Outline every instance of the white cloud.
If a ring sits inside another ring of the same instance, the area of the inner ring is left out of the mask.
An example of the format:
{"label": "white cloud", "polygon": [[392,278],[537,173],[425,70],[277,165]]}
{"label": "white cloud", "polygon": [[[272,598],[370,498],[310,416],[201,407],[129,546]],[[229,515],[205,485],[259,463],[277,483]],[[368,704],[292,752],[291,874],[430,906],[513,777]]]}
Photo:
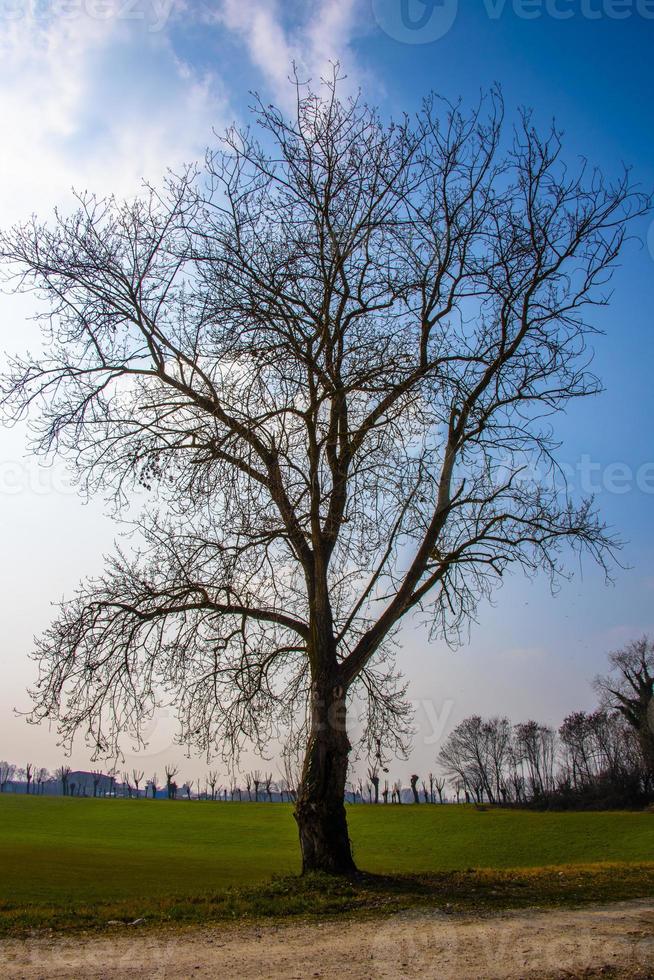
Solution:
{"label": "white cloud", "polygon": [[286,107],[293,102],[293,93],[288,81],[292,62],[296,63],[301,79],[316,82],[329,71],[330,62],[340,61],[348,74],[350,86],[355,85],[355,75],[359,74],[350,45],[359,23],[360,0],[325,0],[308,8],[311,12],[307,18],[294,17],[292,27],[288,26],[282,15],[282,9],[276,0],[222,0],[215,18],[244,42],[252,62],[263,74],[279,104]]}
{"label": "white cloud", "polygon": [[[0,14],[0,226],[4,227],[35,212],[46,218],[56,204],[65,208],[71,203],[70,187],[128,196],[138,191],[142,176],[157,181],[167,167],[200,157],[214,127],[223,128],[227,114],[220,80],[180,61],[173,48],[169,32],[151,30],[153,21],[78,16],[66,18],[26,16],[12,21]],[[0,673],[7,681],[0,696],[0,742],[53,764],[58,756],[54,736],[44,728],[29,728],[11,713],[12,705],[27,706],[25,687],[34,681],[34,669],[27,658],[33,634],[42,631],[51,617],[50,601],[70,594],[81,575],[100,570],[102,553],[109,550],[116,529],[103,516],[100,500],[87,508],[24,457],[25,428],[0,431],[0,536],[3,547],[2,583],[3,595]],[[0,349],[23,349],[36,343],[34,327],[26,321],[33,309],[32,299],[0,296]],[[77,763],[83,764],[87,754],[81,750]]]}
{"label": "white cloud", "polygon": [[40,19],[28,16],[16,21],[0,20],[0,115],[4,136],[0,148],[0,223],[4,224],[66,200],[71,186],[130,194],[137,190],[141,176],[158,177],[169,164],[198,157],[211,135],[211,125],[219,125],[224,101],[217,78],[197,75],[176,59],[165,32],[152,32],[145,22],[86,16],[81,11],[77,17]]}

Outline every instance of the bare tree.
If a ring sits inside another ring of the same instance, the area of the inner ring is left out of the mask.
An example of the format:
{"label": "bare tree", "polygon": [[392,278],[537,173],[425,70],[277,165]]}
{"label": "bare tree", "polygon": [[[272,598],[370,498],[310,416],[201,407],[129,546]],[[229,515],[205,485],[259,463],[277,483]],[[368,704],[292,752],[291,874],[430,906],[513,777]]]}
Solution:
{"label": "bare tree", "polygon": [[173,781],[175,775],[179,774],[179,768],[172,765],[166,765],[165,768],[166,781],[167,795],[169,799],[175,798],[175,794],[173,791],[173,785],[176,791],[176,785]]}
{"label": "bare tree", "polygon": [[526,791],[533,798],[546,795],[552,791],[555,781],[556,749],[555,732],[550,728],[532,720],[514,726],[513,757],[518,766],[524,767],[525,772],[518,771],[517,778],[512,778],[513,791],[518,800]]}
{"label": "bare tree", "polygon": [[433,787],[437,791],[440,804],[443,804],[443,792],[445,787],[446,781],[444,777],[433,777],[430,773],[430,793],[432,802],[435,802],[433,791]]}
{"label": "bare tree", "polygon": [[388,804],[389,788],[388,780],[384,780],[384,788],[382,792],[382,796],[384,804]]}
{"label": "bare tree", "polygon": [[478,803],[482,802],[485,794],[489,802],[494,802],[492,783],[491,762],[488,749],[486,722],[479,716],[471,716],[460,723],[450,734],[439,752],[438,760],[448,776],[460,779],[466,789],[466,796],[473,793]]}
{"label": "bare tree", "polygon": [[606,707],[619,712],[626,721],[637,732],[644,761],[650,780],[654,780],[654,642],[647,635],[609,654],[610,674],[596,679],[595,685]]}
{"label": "bare tree", "polygon": [[152,494],[136,524],[142,545],[131,554],[115,553],[103,575],[85,583],[36,645],[41,678],[33,691],[34,720],[56,718],[65,743],[83,728],[100,752],[112,753],[123,735],[137,738],[166,689],[178,711],[183,737],[205,751],[221,746],[231,756],[244,739],[266,746],[276,723],[309,713],[309,738],[296,808],[304,870],[353,871],[344,800],[350,745],[346,722],[348,701],[364,697],[368,707],[367,739],[405,739],[408,707],[393,662],[393,637],[407,613],[418,613],[437,634],[453,641],[508,567],[559,575],[566,543],[605,563],[614,543],[587,500],[576,505],[559,485],[548,416],[600,387],[588,368],[592,305],[605,302],[604,288],[625,237],[625,222],[650,206],[622,177],[611,186],[598,174],[564,168],[557,132],[538,133],[525,115],[507,144],[501,139],[503,108],[496,92],[469,115],[429,97],[417,117],[386,125],[361,99],[339,101],[337,69],[321,95],[298,88],[294,119],[259,101],[254,110],[267,150],[248,131],[229,131],[198,177],[193,169],[125,204],[81,194],[78,213],[45,226],[35,219],[0,236],[0,254],[19,289],[38,289],[49,303],[44,356],[15,359],[1,392],[10,421],[34,409],[38,449],[72,458],[86,492],[112,492],[119,515],[138,482]]}
{"label": "bare tree", "polygon": [[135,769],[132,770],[132,780],[135,787],[136,794],[136,798],[140,797],[139,796],[139,788],[144,776],[144,771]]}
{"label": "bare tree", "polygon": [[251,781],[254,788],[254,796],[255,802],[259,802],[259,790],[261,783],[261,773],[259,770],[255,770],[251,775]]}
{"label": "bare tree", "polygon": [[[218,781],[218,774],[217,770],[211,770],[208,774],[208,781],[211,791],[211,800],[215,802],[216,796],[216,788]],[[233,791],[232,793],[232,800],[233,798]]]}
{"label": "bare tree", "polygon": [[28,762],[25,767],[24,771],[25,775],[26,787],[26,792],[29,796],[33,777],[34,772],[34,768],[33,764]]}
{"label": "bare tree", "polygon": [[281,758],[283,773],[282,779],[280,783],[280,788],[283,783],[288,796],[289,802],[296,802],[298,789],[302,776],[302,748],[299,740],[293,731],[284,745]]}
{"label": "bare tree", "polygon": [[[50,775],[47,768],[41,767],[36,770],[35,778],[37,786],[37,793],[43,795],[46,783],[50,777]],[[0,763],[0,772],[2,767],[2,763]]]}
{"label": "bare tree", "polygon": [[[158,780],[158,776],[155,772],[148,780],[147,785],[149,785],[151,790],[152,799],[156,799],[157,788]],[[146,797],[147,795],[147,788],[146,790]]]}
{"label": "bare tree", "polygon": [[496,802],[506,802],[507,795],[505,778],[506,768],[512,746],[512,726],[507,717],[494,717],[485,722],[484,733],[487,749],[490,773],[490,781],[493,787],[493,795]]}
{"label": "bare tree", "polygon": [[410,783],[415,805],[420,803],[418,787],[419,777],[416,773],[410,776]]}
{"label": "bare tree", "polygon": [[374,793],[374,802],[376,805],[379,801],[379,785],[380,781],[377,769],[375,768],[370,768],[368,773],[371,785],[372,785]]}
{"label": "bare tree", "polygon": [[264,779],[264,784],[266,795],[268,799],[268,802],[272,802],[273,781],[273,777],[272,773],[266,773]]}
{"label": "bare tree", "polygon": [[567,784],[574,790],[582,791],[590,789],[607,779],[617,782],[627,774],[640,779],[647,768],[638,730],[628,723],[622,714],[600,709],[591,713],[580,711],[568,715],[559,729],[559,736],[563,750],[563,766]]}
{"label": "bare tree", "polygon": [[66,797],[69,793],[69,787],[71,790],[71,796],[72,794],[72,789],[69,785],[69,778],[71,771],[71,766],[63,764],[55,771],[55,776],[61,783],[62,795]]}

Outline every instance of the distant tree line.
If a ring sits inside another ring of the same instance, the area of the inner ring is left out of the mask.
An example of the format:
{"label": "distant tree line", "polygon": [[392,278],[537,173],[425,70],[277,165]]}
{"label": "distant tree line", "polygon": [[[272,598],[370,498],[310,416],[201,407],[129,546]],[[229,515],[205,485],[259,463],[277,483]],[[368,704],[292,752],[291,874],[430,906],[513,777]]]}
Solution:
{"label": "distant tree line", "polygon": [[272,772],[251,771],[243,775],[241,784],[235,775],[228,775],[223,786],[217,770],[211,770],[203,777],[178,782],[179,767],[170,763],[164,767],[165,780],[160,781],[156,772],[146,779],[143,770],[104,773],[98,770],[88,771],[73,771],[70,765],[60,765],[54,772],[28,764],[25,768],[0,759],[0,792],[17,792],[35,795],[47,795],[139,799],[190,799],[214,801],[295,802],[300,773],[294,780],[282,775],[275,781]]}
{"label": "distant tree line", "polygon": [[[448,736],[436,758],[441,773],[429,772],[425,779],[413,772],[406,789],[400,780],[386,778],[390,772],[382,754],[382,740],[378,738],[366,777],[345,784],[345,801],[352,804],[459,803],[569,807],[601,807],[638,806],[654,800],[654,641],[644,637],[609,655],[609,673],[594,680],[601,704],[593,712],[575,711],[568,715],[557,730],[534,720],[514,724],[505,716],[485,718],[475,714],[463,720]],[[0,792],[11,790],[34,795],[52,794],[78,796],[253,802],[295,802],[301,779],[300,755],[290,741],[282,752],[280,776],[256,769],[242,775],[241,782],[232,770],[222,783],[217,770],[211,770],[203,777],[178,783],[179,766],[167,763],[162,781],[154,771],[147,779],[143,770],[100,772],[74,771],[64,763],[52,773],[31,763],[21,767],[0,759]],[[444,795],[448,784],[454,795]]]}
{"label": "distant tree line", "polygon": [[483,718],[475,714],[461,722],[448,737],[439,754],[439,763],[453,785],[457,797],[473,802],[532,804],[559,806],[608,806],[639,805],[654,799],[654,643],[645,636],[609,656],[610,674],[596,678],[595,687],[600,697],[600,706],[592,712],[577,711],[568,715],[557,730],[532,720],[514,725],[505,717]]}

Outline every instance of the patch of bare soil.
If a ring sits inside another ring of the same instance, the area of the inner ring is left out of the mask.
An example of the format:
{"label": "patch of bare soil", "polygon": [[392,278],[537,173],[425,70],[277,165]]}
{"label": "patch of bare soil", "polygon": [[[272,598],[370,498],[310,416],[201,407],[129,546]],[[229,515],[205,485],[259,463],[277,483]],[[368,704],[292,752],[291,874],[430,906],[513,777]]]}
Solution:
{"label": "patch of bare soil", "polygon": [[414,911],[385,919],[277,926],[210,927],[178,932],[154,932],[116,925],[110,935],[6,940],[0,943],[0,977],[13,980],[45,980],[51,978],[91,978],[115,980],[131,977],[154,978],[333,978],[357,980],[372,978],[437,978],[441,980],[481,980],[485,978],[628,978],[654,978],[654,900],[569,911],[522,911],[487,917],[460,917],[434,911]]}

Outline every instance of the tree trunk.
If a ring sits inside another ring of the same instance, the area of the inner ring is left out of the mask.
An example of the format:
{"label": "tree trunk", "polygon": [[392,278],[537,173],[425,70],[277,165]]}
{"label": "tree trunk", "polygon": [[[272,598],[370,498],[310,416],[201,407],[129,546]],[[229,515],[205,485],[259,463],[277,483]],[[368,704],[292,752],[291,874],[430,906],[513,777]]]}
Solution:
{"label": "tree trunk", "polygon": [[299,830],[303,873],[318,871],[336,875],[348,874],[356,871],[349,838],[344,800],[349,751],[351,747],[347,736],[346,721],[345,690],[339,684],[329,679],[312,685],[311,730],[294,814]]}
{"label": "tree trunk", "polygon": [[641,723],[640,729],[638,733],[641,751],[645,765],[646,773],[650,781],[654,784],[654,726],[654,698],[652,703],[652,709],[646,713]]}

